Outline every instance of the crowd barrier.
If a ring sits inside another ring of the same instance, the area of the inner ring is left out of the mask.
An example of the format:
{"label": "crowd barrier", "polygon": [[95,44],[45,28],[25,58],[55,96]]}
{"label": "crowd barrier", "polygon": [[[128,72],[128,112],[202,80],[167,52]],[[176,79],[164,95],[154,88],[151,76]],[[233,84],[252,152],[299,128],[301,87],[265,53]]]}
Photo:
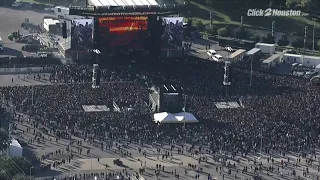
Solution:
{"label": "crowd barrier", "polygon": [[48,73],[52,71],[53,69],[53,67],[26,67],[24,68],[0,68],[0,74],[19,74],[36,73]]}
{"label": "crowd barrier", "polygon": [[0,66],[3,65],[12,65],[29,64],[34,64],[34,66],[39,65],[60,65],[62,64],[60,59],[51,57],[3,57],[1,58],[0,59]]}

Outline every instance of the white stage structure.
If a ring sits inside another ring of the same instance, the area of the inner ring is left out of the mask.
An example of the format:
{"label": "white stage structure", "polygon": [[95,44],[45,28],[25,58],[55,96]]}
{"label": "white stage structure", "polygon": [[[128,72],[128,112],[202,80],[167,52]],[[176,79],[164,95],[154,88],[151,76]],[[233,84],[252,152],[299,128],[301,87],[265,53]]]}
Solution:
{"label": "white stage structure", "polygon": [[154,122],[163,124],[167,123],[197,123],[199,122],[196,117],[192,114],[187,112],[175,113],[176,114],[166,112],[163,112],[159,113],[155,113],[154,116]]}
{"label": "white stage structure", "polygon": [[104,7],[111,6],[145,6],[151,6],[160,5],[154,0],[89,0],[89,5],[100,7],[98,6],[106,6]]}
{"label": "white stage structure", "polygon": [[22,157],[23,148],[22,147],[19,142],[15,139],[12,139],[9,147],[9,156],[14,157]]}

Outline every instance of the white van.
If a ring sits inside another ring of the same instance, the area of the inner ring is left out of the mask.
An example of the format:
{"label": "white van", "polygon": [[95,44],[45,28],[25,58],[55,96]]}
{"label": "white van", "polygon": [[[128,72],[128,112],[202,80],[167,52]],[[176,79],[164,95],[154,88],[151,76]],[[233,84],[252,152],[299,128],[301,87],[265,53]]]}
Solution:
{"label": "white van", "polygon": [[211,49],[207,51],[207,55],[211,58],[213,58],[213,54],[214,56],[217,52],[213,49]]}
{"label": "white van", "polygon": [[219,62],[223,62],[224,60],[222,56],[218,54],[215,54],[212,58],[214,61]]}

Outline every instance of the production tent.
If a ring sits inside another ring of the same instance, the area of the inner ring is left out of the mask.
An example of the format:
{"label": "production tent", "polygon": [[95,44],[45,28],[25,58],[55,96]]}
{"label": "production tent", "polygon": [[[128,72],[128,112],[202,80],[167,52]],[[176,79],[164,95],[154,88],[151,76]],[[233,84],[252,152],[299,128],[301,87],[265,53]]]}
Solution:
{"label": "production tent", "polygon": [[155,113],[154,116],[154,121],[157,123],[195,123],[199,122],[193,114],[187,112],[183,112],[174,114],[166,112],[161,112],[163,113]]}
{"label": "production tent", "polygon": [[176,120],[177,118],[179,122],[188,123],[195,123],[199,122],[196,117],[192,114],[187,112],[180,112],[182,113],[178,113],[174,114],[176,118]]}
{"label": "production tent", "polygon": [[9,156],[14,157],[22,157],[22,153],[23,149],[19,142],[17,140],[13,139],[12,138],[9,148]]}
{"label": "production tent", "polygon": [[178,121],[173,114],[165,112],[161,112],[163,113],[155,113],[154,116],[154,121],[158,123],[178,123]]}

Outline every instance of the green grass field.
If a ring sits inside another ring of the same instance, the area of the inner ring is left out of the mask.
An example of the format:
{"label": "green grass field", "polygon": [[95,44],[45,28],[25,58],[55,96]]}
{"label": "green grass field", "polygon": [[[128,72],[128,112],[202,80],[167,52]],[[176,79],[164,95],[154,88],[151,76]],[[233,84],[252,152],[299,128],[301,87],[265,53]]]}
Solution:
{"label": "green grass field", "polygon": [[[304,34],[304,27],[308,25],[308,33],[312,34],[313,24],[311,17],[247,17],[247,10],[251,8],[246,6],[246,5],[242,3],[228,2],[215,2],[212,7],[205,6],[194,1],[190,1],[187,8],[189,12],[185,12],[185,16],[192,18],[195,21],[201,20],[205,24],[210,24],[210,12],[213,20],[213,24],[218,26],[225,25],[240,25],[241,17],[242,15],[244,18],[244,26],[272,29],[271,28],[272,21],[275,21],[275,27],[276,31],[287,32],[291,33]],[[317,34],[320,34],[320,25],[319,20],[316,23],[316,30]]]}
{"label": "green grass field", "polygon": [[[206,25],[210,24],[210,11],[213,25],[215,25],[219,28],[228,25],[240,25],[241,16],[245,17],[244,18],[244,25],[248,27],[271,29],[272,21],[275,21],[275,30],[280,32],[295,33],[302,35],[304,34],[304,27],[308,25],[308,34],[312,34],[313,24],[311,17],[247,17],[247,10],[256,6],[251,4],[250,3],[251,7],[244,3],[235,1],[231,2],[218,2],[214,1],[211,7],[203,5],[195,1],[189,1],[187,7],[187,11],[183,13],[183,16],[192,18],[194,23],[200,21]],[[63,5],[59,3],[65,3],[67,2],[71,4],[76,3],[77,5],[81,4],[82,0],[22,0],[20,1],[30,2],[50,4]],[[320,19],[316,24],[316,35],[320,35]],[[182,2],[182,0],[177,0],[178,2]]]}

